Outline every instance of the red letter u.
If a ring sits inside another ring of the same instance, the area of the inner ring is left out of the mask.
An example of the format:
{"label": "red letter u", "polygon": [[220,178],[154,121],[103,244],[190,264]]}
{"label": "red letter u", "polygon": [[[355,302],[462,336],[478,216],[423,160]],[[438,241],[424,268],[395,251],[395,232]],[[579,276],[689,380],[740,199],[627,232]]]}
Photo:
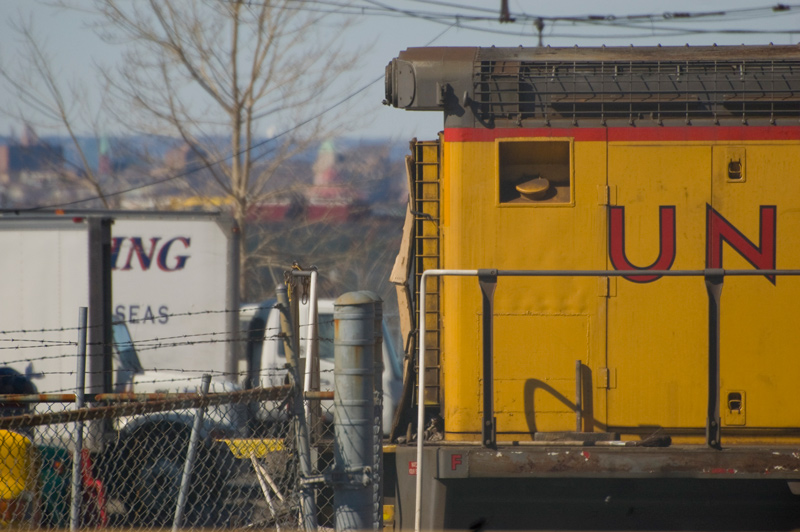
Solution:
{"label": "red letter u", "polygon": [[[635,266],[628,260],[625,251],[625,220],[624,207],[610,207],[609,218],[609,256],[614,269],[624,271],[635,270],[639,271],[646,270],[669,270],[674,262],[676,249],[675,212],[675,206],[660,206],[660,228],[659,255],[651,265],[642,267]],[[626,276],[625,279],[635,282],[642,283],[656,281],[661,276],[653,275],[651,276]]]}

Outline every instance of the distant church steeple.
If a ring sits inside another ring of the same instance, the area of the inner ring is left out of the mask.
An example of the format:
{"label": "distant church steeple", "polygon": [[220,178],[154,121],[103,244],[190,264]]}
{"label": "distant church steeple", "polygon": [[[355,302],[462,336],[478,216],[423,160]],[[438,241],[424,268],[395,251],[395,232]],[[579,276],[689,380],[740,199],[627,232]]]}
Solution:
{"label": "distant church steeple", "polygon": [[98,174],[105,176],[110,175],[112,171],[111,162],[111,150],[110,143],[107,136],[104,133],[99,140]]}

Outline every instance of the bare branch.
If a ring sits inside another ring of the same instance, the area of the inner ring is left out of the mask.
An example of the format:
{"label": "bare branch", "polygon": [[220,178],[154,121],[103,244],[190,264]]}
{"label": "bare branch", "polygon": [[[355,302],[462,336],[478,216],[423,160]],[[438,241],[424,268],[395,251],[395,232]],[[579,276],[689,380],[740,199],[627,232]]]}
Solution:
{"label": "bare branch", "polygon": [[[17,93],[20,102],[50,122],[49,127],[61,127],[65,129],[79,158],[81,164],[82,182],[98,197],[107,209],[109,204],[99,181],[77,136],[76,129],[79,114],[73,112],[74,107],[88,107],[83,96],[87,91],[74,83],[66,96],[58,74],[54,69],[52,60],[43,47],[43,39],[36,35],[31,20],[20,20],[13,25],[15,31],[21,36],[24,50],[19,59],[19,70],[11,70],[5,66],[0,66],[0,78]],[[24,123],[30,123],[29,116],[20,108],[13,116]]]}

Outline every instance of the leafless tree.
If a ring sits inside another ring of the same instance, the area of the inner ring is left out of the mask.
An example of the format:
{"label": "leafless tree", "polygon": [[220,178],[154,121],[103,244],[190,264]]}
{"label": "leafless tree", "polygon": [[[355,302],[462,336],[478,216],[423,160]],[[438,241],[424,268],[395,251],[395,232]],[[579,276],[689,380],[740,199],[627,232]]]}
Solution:
{"label": "leafless tree", "polygon": [[[267,298],[283,278],[283,273],[297,260],[303,267],[318,266],[320,275],[319,293],[324,297],[335,297],[347,291],[369,289],[377,292],[387,301],[394,298],[394,287],[387,282],[402,235],[400,219],[405,210],[404,200],[405,168],[402,160],[392,160],[389,143],[362,143],[340,145],[336,150],[335,173],[345,178],[337,181],[351,199],[344,207],[334,204],[303,205],[301,195],[285,216],[294,216],[291,222],[277,221],[261,210],[254,212],[254,222],[260,229],[256,238],[251,238],[249,251],[254,263],[258,265],[259,273],[249,284],[246,298],[253,301]],[[283,183],[302,180],[299,174],[310,175],[310,164],[294,162],[284,167],[276,179]],[[321,164],[319,157],[313,166]]]}
{"label": "leafless tree", "polygon": [[252,300],[263,299],[275,285],[283,281],[282,272],[290,268],[294,260],[306,268],[316,265],[320,272],[320,297],[335,297],[347,291],[360,290],[377,291],[386,303],[385,308],[393,304],[395,298],[394,287],[387,282],[402,236],[397,218],[362,217],[345,221],[334,221],[318,220],[310,222],[300,220],[289,228],[282,222],[265,223],[264,227],[268,230],[263,238],[257,238],[257,247],[251,251],[263,257],[259,263],[262,281],[268,282],[271,286],[260,286],[254,282],[249,288],[249,295]]}
{"label": "leafless tree", "polygon": [[[94,0],[93,11],[101,17],[95,27],[106,42],[124,45],[127,50],[119,67],[105,73],[116,104],[115,117],[137,131],[178,136],[189,146],[194,160],[211,176],[209,189],[196,192],[226,197],[242,232],[240,255],[243,273],[239,291],[244,294],[249,272],[255,271],[246,251],[249,206],[268,200],[275,192],[269,181],[287,160],[342,126],[332,113],[322,114],[351,90],[345,78],[355,63],[353,55],[344,52],[342,40],[344,19],[304,8],[307,4],[289,0],[144,0],[138,1]],[[269,129],[282,135],[265,141],[256,128]]]}

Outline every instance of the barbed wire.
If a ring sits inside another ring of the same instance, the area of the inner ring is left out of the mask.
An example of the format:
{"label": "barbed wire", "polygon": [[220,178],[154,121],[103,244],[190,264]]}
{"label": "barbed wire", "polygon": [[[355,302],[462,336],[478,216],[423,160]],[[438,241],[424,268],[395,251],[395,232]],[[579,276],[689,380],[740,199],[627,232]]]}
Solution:
{"label": "barbed wire", "polygon": [[[138,348],[136,352],[143,352],[180,347],[201,345],[245,342],[245,340],[226,339],[228,340],[216,340],[194,341],[163,343],[145,347]],[[80,356],[76,353],[58,353],[60,354],[46,355],[35,357],[28,357],[5,361],[1,363],[5,365],[13,365],[37,362],[46,362],[61,359],[72,359]],[[318,342],[330,345],[335,343],[335,340],[326,338],[319,338]],[[87,353],[87,359],[105,356],[103,353]],[[283,339],[283,337],[275,336],[270,339]]]}
{"label": "barbed wire", "polygon": [[[220,314],[241,313],[245,312],[249,309],[224,309],[222,310],[211,310],[191,311],[175,313],[167,313],[159,315],[158,319],[168,319],[187,317],[194,317],[206,315]],[[77,325],[72,327],[30,328],[22,329],[0,330],[0,336],[10,334],[25,334],[59,332],[76,332],[83,329]],[[136,325],[148,322],[155,322],[156,318],[125,320],[115,320],[123,323]],[[281,304],[275,304],[271,306],[258,307],[258,310],[265,310],[269,311],[282,309]],[[102,324],[86,325],[87,330],[103,327]],[[317,321],[317,324],[332,323],[334,320],[322,321]],[[301,329],[310,326],[307,323],[298,325]],[[0,337],[0,342],[8,341]],[[74,345],[71,341],[68,345]],[[275,327],[268,329],[275,329]]]}
{"label": "barbed wire", "polygon": [[[143,371],[149,373],[177,373],[194,375],[199,377],[203,374],[222,376],[231,375],[227,372],[205,368],[144,367]],[[56,360],[76,359],[79,355],[75,353],[61,354],[22,358],[14,360],[3,361],[5,365],[31,364],[38,362],[52,362]],[[226,340],[215,340],[163,343],[138,349],[138,351],[149,351],[153,350],[210,343],[228,343],[245,341],[240,339],[228,339]],[[77,370],[62,370],[58,371],[48,370],[43,371],[37,370],[33,371],[34,379],[45,378],[49,376],[77,376]],[[285,373],[285,368],[260,368],[255,373],[260,376],[269,376]],[[87,370],[85,375],[92,375],[110,373],[121,370],[116,367],[109,370]],[[328,338],[318,338],[319,343],[334,344],[335,340]],[[252,376],[252,372],[245,370],[235,374],[240,377]],[[87,354],[87,358],[106,356],[102,353]],[[157,381],[147,381],[137,380],[137,384],[159,382]],[[174,377],[163,382],[175,382]],[[282,339],[283,337],[275,336],[270,339]],[[321,370],[321,373],[329,372],[333,370]],[[62,390],[70,390],[73,388],[66,388]],[[60,390],[50,390],[55,393]],[[305,341],[308,338],[300,338]]]}
{"label": "barbed wire", "polygon": [[[280,332],[280,326],[267,326],[232,333],[225,331],[216,331],[160,336],[120,343],[86,342],[86,348],[100,346],[105,349],[111,345],[123,350],[131,346],[137,353],[201,345],[262,343],[285,340],[286,336]],[[16,359],[3,361],[7,365],[28,365],[24,373],[34,379],[56,379],[61,381],[78,375],[77,369],[64,369],[64,361],[75,359],[80,355],[76,352],[63,353],[64,347],[77,347],[78,342],[44,338],[15,337],[0,337],[0,351],[36,350],[38,356],[21,356]],[[171,388],[177,383],[185,387],[187,379],[199,378],[206,373],[217,379],[221,378],[226,382],[242,382],[254,379],[258,382],[273,381],[276,377],[282,379],[286,374],[286,368],[270,366],[239,371],[235,373],[207,368],[166,367],[161,366],[142,368],[149,378],[134,377],[136,386]],[[0,335],[16,334],[41,335],[79,330],[79,328],[66,327],[55,329],[27,329],[15,331],[0,331]],[[176,313],[169,316],[186,317],[236,312],[241,310],[223,309]],[[126,368],[116,367],[102,370],[87,370],[84,375],[93,376],[117,372]],[[58,370],[42,371],[32,365],[52,365],[60,361]],[[48,393],[73,392],[75,387],[69,386],[58,389],[46,389]],[[317,335],[317,343],[330,345],[334,343],[334,339]],[[334,324],[335,319],[317,320],[317,325],[324,327]],[[263,306],[260,310],[270,312],[281,307],[277,304]],[[88,360],[106,355],[107,353],[90,352],[86,354]],[[309,338],[307,334],[299,334],[300,348]],[[308,330],[309,324],[300,324],[299,331]],[[40,353],[58,348],[58,353]],[[319,373],[329,373],[334,370],[323,370]]]}
{"label": "barbed wire", "polygon": [[[123,347],[131,346],[138,352],[142,352],[179,347],[215,344],[247,344],[255,340],[245,337],[230,337],[218,339],[191,339],[209,336],[220,335],[228,335],[228,332],[212,332],[187,335],[180,335],[168,337],[157,337],[138,341],[117,343],[95,342],[86,342],[87,348],[91,346],[112,347]],[[79,353],[74,352],[70,353],[60,353],[43,355],[35,357],[26,357],[1,362],[6,365],[50,361],[68,358],[76,358]],[[62,348],[66,346],[75,346],[79,344],[70,342],[50,345],[44,344],[33,346],[0,346],[0,351],[5,351],[31,349]],[[264,342],[284,340],[285,336],[281,333],[259,336],[256,341]],[[322,344],[335,344],[335,339],[317,336],[316,341]],[[103,356],[103,353],[87,353],[87,358]],[[301,343],[307,342],[311,337],[301,335],[299,339]],[[321,320],[318,324],[332,324],[335,320]],[[277,327],[262,329],[266,331],[279,329]],[[168,340],[184,339],[184,341],[168,341]]]}
{"label": "barbed wire", "polygon": [[60,347],[77,346],[79,342],[63,341],[54,341],[57,343],[51,344],[45,344],[46,340],[37,340],[21,339],[17,338],[17,339],[0,340],[0,342],[37,342],[37,345],[24,345],[4,346],[0,346],[0,350],[38,349],[54,347]]}
{"label": "barbed wire", "polygon": [[[176,374],[174,373],[196,375],[199,379],[203,374],[208,374],[212,376],[222,376],[226,377],[230,376],[245,377],[252,374],[246,370],[231,373],[222,370],[202,369],[170,368],[160,368],[152,367],[143,369],[144,374],[161,373]],[[285,375],[288,368],[285,367],[273,368],[263,368],[255,372],[256,376],[264,376],[268,377]],[[139,378],[136,379],[136,384],[153,384],[177,382],[185,382],[185,378],[178,378],[171,376],[170,378],[146,380]],[[42,376],[63,375],[71,376],[77,374],[77,370],[66,370],[62,371],[48,371],[40,373]],[[96,375],[112,373],[118,370],[116,368],[111,370],[86,370],[85,375]],[[335,369],[319,369],[320,374],[324,374],[333,373]]]}
{"label": "barbed wire", "polygon": [[[159,315],[159,319],[167,318],[168,319],[183,317],[194,317],[203,315],[241,313],[245,312],[249,309],[208,309],[210,310],[191,311]],[[78,326],[72,327],[47,328],[33,329],[0,330],[0,335],[16,333],[51,332],[56,332],[77,331],[82,328]],[[271,310],[282,309],[281,305],[277,303],[271,306],[267,305],[261,307],[257,309]],[[132,320],[119,320],[132,324],[136,324],[152,320],[148,319],[136,319]],[[102,325],[88,325],[87,329],[102,327]]]}

